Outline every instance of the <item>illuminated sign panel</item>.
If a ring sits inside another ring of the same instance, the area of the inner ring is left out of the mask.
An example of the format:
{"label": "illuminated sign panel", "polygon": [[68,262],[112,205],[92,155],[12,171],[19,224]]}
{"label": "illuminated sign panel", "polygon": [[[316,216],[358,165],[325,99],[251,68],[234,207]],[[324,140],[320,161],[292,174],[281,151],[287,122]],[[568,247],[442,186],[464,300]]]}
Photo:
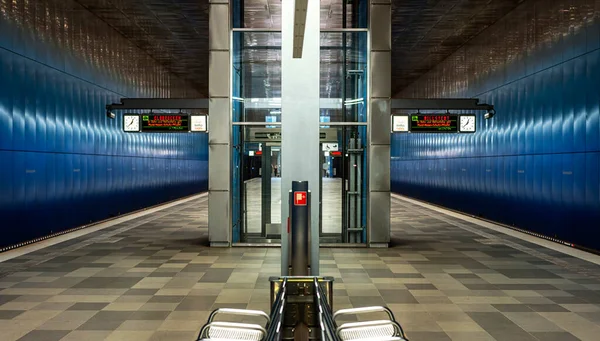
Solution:
{"label": "illuminated sign panel", "polygon": [[410,116],[410,131],[413,133],[417,133],[421,132],[425,133],[442,132],[458,132],[458,115],[454,114],[414,114]]}
{"label": "illuminated sign panel", "polygon": [[180,114],[176,115],[154,114],[143,114],[142,119],[141,132],[190,132],[189,116]]}
{"label": "illuminated sign panel", "polygon": [[393,116],[392,119],[392,132],[408,132],[409,130],[409,117],[405,115],[401,115],[403,116]]}
{"label": "illuminated sign panel", "polygon": [[207,116],[201,115],[191,115],[190,118],[191,124],[190,128],[191,132],[206,132],[207,130]]}

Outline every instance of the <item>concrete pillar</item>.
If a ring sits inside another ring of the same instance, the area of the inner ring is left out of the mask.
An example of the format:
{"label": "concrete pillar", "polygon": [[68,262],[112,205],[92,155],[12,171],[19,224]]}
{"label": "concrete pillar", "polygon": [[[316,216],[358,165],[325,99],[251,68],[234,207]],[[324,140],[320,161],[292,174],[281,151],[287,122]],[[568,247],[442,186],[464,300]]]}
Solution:
{"label": "concrete pillar", "polygon": [[367,239],[370,247],[387,247],[390,240],[390,146],[391,84],[391,0],[370,0],[370,18],[369,23],[370,45],[370,111],[368,127],[369,143],[368,147],[369,173],[369,192],[368,223],[369,227]]}
{"label": "concrete pillar", "polygon": [[231,158],[230,85],[231,78],[230,73],[230,9],[229,0],[210,0],[209,9],[209,111],[210,118],[209,123],[209,212],[208,221],[210,246],[231,246],[231,210],[230,179]]}
{"label": "concrete pillar", "polygon": [[[321,166],[319,162],[319,103],[320,86],[319,81],[320,47],[319,0],[308,0],[306,6],[306,17],[303,43],[299,45],[299,35],[294,36],[294,30],[296,6],[302,6],[303,1],[292,1],[284,0],[282,4],[282,145],[281,153],[282,177],[281,194],[282,202],[281,206],[282,228],[282,275],[288,275],[287,261],[289,256],[288,236],[286,226],[289,208],[288,199],[292,181],[308,181],[311,194],[311,275],[319,275],[319,179]],[[293,58],[294,46],[302,46],[302,58]]]}

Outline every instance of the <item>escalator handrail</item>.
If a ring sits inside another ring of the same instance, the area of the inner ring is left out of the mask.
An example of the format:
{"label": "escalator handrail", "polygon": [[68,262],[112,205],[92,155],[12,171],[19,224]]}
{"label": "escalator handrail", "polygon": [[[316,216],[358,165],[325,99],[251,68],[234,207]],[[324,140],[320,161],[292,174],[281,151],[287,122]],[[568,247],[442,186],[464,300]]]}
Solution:
{"label": "escalator handrail", "polygon": [[332,311],[326,296],[323,291],[317,279],[315,277],[314,281],[315,289],[315,294],[317,298],[318,311],[318,315],[321,331],[321,339],[324,341],[340,341],[339,337],[336,332],[336,327],[335,323],[333,319]]}
{"label": "escalator handrail", "polygon": [[267,327],[267,331],[266,335],[264,339],[270,341],[276,341],[281,340],[281,329],[283,322],[283,312],[285,308],[287,287],[287,279],[284,279],[282,283],[272,308],[271,309],[271,313],[269,325]]}

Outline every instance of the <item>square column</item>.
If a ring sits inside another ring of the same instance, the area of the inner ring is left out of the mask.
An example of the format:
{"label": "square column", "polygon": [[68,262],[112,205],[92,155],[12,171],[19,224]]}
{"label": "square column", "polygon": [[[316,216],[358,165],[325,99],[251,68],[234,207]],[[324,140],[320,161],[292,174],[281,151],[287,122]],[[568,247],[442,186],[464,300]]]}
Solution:
{"label": "square column", "polygon": [[391,203],[390,196],[390,151],[391,129],[390,124],[391,106],[391,0],[370,0],[370,18],[369,22],[370,48],[370,89],[369,100],[370,110],[368,126],[368,161],[369,165],[368,232],[367,241],[370,247],[387,247],[390,240],[390,207]]}
{"label": "square column", "polygon": [[[312,275],[319,275],[319,187],[320,167],[319,152],[320,62],[320,4],[318,0],[297,1],[286,0],[282,2],[282,121],[282,148],[281,165],[282,183],[281,187],[282,247],[281,275],[288,275],[289,239],[286,224],[289,213],[288,199],[292,181],[308,181],[311,193],[310,260]],[[306,16],[303,38],[302,37],[302,18]],[[294,52],[298,55],[301,50],[301,58],[294,58]],[[294,31],[294,25],[298,25],[296,35]],[[302,11],[305,4],[306,10]]]}
{"label": "square column", "polygon": [[208,202],[209,210],[208,221],[210,245],[228,247],[231,243],[231,196],[230,189],[231,151],[231,128],[230,97],[230,21],[229,0],[210,0],[209,11],[209,113],[209,187]]}

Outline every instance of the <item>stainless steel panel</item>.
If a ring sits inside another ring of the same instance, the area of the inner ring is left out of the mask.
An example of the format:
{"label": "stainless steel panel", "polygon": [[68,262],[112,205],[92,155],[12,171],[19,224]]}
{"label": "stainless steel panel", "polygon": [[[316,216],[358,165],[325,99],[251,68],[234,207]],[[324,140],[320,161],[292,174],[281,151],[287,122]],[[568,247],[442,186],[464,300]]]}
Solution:
{"label": "stainless steel panel", "polygon": [[216,245],[229,246],[231,242],[230,223],[231,223],[230,214],[230,191],[210,191],[208,197],[208,215],[209,239],[210,243]]}
{"label": "stainless steel panel", "polygon": [[211,144],[209,147],[209,182],[209,191],[220,190],[224,190],[226,191],[230,189],[230,148],[229,144]]}
{"label": "stainless steel panel", "polygon": [[229,51],[209,51],[209,98],[216,97],[228,97],[230,93],[230,68]]}
{"label": "stainless steel panel", "polygon": [[[282,19],[282,95],[281,106],[283,114],[282,119],[282,155],[281,216],[282,222],[288,218],[288,209],[287,200],[292,181],[309,181],[310,201],[312,206],[311,217],[311,265],[312,275],[319,275],[319,180],[320,168],[319,159],[320,71],[319,66],[320,56],[319,1],[308,1],[302,58],[293,58],[294,10],[294,1],[282,1]],[[282,260],[287,260],[289,256],[287,233],[282,235]],[[282,261],[282,274],[287,274],[287,263]]]}
{"label": "stainless steel panel", "polygon": [[391,4],[391,0],[371,0],[370,3],[371,4]]}
{"label": "stainless steel panel", "polygon": [[378,50],[387,51],[391,50],[391,5],[372,5],[370,15],[370,26],[371,48],[373,50]]}
{"label": "stainless steel panel", "polygon": [[230,102],[229,98],[211,98],[209,101],[209,122],[208,120],[209,128],[209,144],[214,144],[216,143],[225,144],[230,142]]}
{"label": "stainless steel panel", "polygon": [[371,71],[371,97],[378,97],[387,98],[391,97],[391,52],[371,51],[370,69]]}
{"label": "stainless steel panel", "polygon": [[209,11],[209,50],[229,50],[230,46],[229,41],[230,34],[229,32],[230,26],[229,22],[230,18],[229,4],[211,4]]}
{"label": "stainless steel panel", "polygon": [[373,191],[390,191],[390,145],[371,145],[368,152],[369,164],[369,189]]}
{"label": "stainless steel panel", "polygon": [[369,192],[369,219],[368,240],[369,244],[374,243],[390,243],[390,211],[391,203],[390,192]]}
{"label": "stainless steel panel", "polygon": [[229,0],[209,0],[209,3],[212,4],[229,4]]}
{"label": "stainless steel panel", "polygon": [[373,144],[390,144],[391,118],[390,99],[384,99],[376,98],[371,100],[370,121],[369,129],[370,143]]}

